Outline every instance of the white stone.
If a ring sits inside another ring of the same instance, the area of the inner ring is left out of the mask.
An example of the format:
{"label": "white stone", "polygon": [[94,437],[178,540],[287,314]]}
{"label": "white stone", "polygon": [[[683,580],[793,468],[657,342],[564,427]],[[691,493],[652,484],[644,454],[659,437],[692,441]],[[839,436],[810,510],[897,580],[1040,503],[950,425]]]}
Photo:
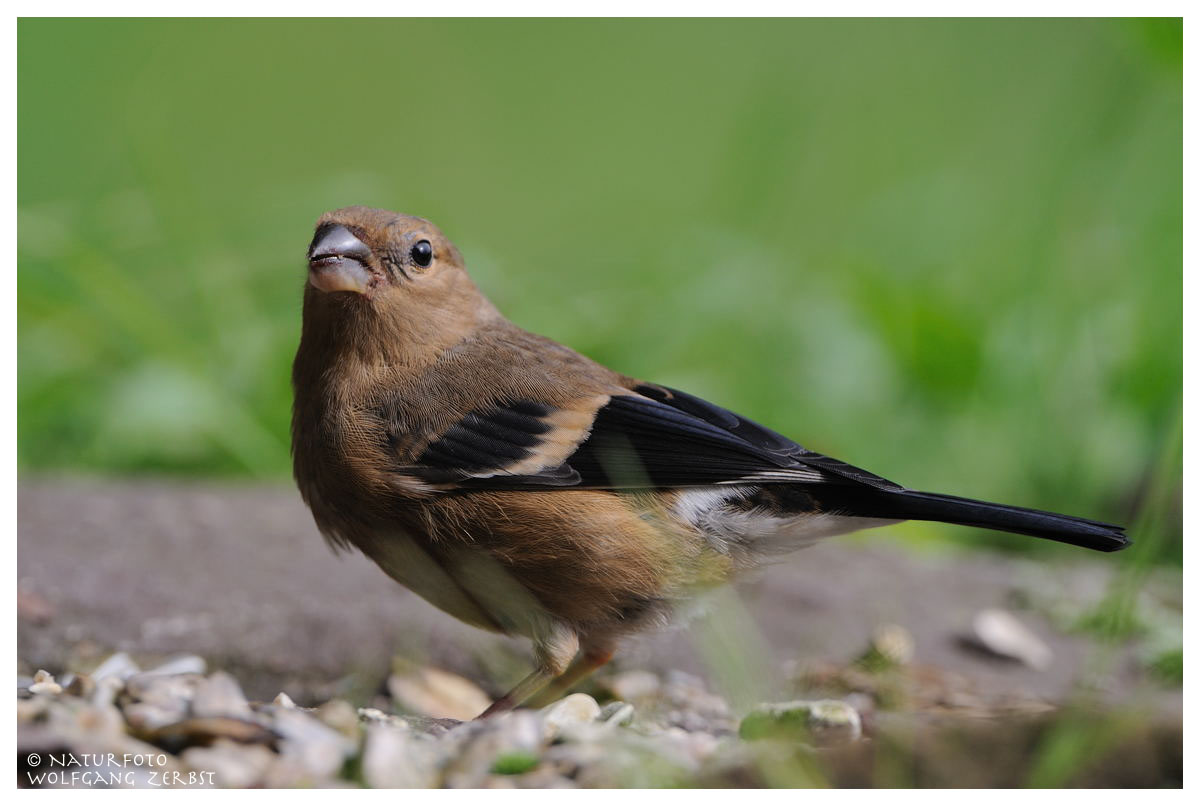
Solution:
{"label": "white stone", "polygon": [[1009,612],[998,609],[989,609],[978,612],[973,621],[973,631],[974,637],[982,647],[999,656],[1016,660],[1034,669],[1043,670],[1049,667],[1053,658],[1052,650],[1036,634]]}
{"label": "white stone", "polygon": [[548,742],[555,737],[568,725],[588,723],[595,721],[600,714],[601,710],[595,699],[588,695],[576,692],[544,708],[540,711],[543,721],[543,739]]}
{"label": "white stone", "polygon": [[491,698],[470,680],[436,668],[426,667],[404,674],[393,674],[388,681],[388,690],[396,704],[405,711],[423,716],[467,720],[475,718],[491,704]]}

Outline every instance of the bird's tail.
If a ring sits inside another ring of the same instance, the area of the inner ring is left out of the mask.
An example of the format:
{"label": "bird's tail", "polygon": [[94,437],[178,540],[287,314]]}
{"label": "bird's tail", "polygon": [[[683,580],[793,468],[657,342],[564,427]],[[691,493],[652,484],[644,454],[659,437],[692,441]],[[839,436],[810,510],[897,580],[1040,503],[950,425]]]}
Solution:
{"label": "bird's tail", "polygon": [[1105,552],[1121,550],[1131,544],[1122,527],[1098,521],[1054,513],[939,494],[905,490],[889,491],[877,490],[873,496],[858,499],[847,514],[884,518],[935,521],[1029,535]]}

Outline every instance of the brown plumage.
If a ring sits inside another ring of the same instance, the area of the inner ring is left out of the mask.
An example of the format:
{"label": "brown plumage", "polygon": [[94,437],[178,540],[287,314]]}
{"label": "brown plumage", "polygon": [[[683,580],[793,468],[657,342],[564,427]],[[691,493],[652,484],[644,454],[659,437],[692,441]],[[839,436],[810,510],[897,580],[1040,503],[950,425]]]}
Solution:
{"label": "brown plumage", "polygon": [[354,206],[322,215],[310,249],[301,341],[294,365],[293,455],[296,481],[323,534],[335,547],[356,546],[385,571],[441,609],[477,627],[528,636],[534,641],[537,670],[488,711],[514,707],[558,677],[551,691],[561,690],[608,659],[622,636],[667,618],[675,605],[741,571],[821,537],[913,517],[1008,530],[1109,551],[1127,544],[1119,527],[1071,517],[914,491],[806,449],[744,418],[689,395],[624,376],[507,321],[470,280],[458,250],[427,220]]}

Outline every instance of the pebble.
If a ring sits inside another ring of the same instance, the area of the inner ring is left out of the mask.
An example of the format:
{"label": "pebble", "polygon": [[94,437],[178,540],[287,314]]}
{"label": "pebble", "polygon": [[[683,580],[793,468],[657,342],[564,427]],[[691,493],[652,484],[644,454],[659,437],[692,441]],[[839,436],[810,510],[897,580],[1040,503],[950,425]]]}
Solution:
{"label": "pebble", "polygon": [[191,713],[197,717],[220,716],[246,719],[251,716],[251,710],[239,684],[230,674],[219,671],[208,677],[202,679],[196,684],[191,703]]}
{"label": "pebble", "polygon": [[279,754],[289,757],[304,769],[321,778],[335,776],[341,769],[346,759],[352,756],[357,750],[357,742],[353,741],[304,711],[280,709],[274,716],[272,728],[281,738],[278,744]]}
{"label": "pebble", "polygon": [[[139,674],[126,678],[120,691],[123,698],[130,700],[155,704],[161,706],[187,710],[197,687],[203,679],[199,676],[187,675],[159,676]],[[98,685],[103,684],[111,690],[121,684],[119,678],[115,679],[109,676],[97,680]]]}
{"label": "pebble", "polygon": [[408,721],[399,716],[388,714],[376,708],[364,707],[358,709],[357,714],[361,721],[369,726],[379,723],[391,726],[403,730],[409,729]]}
{"label": "pebble", "polygon": [[912,661],[915,651],[915,642],[911,633],[905,627],[895,624],[882,624],[873,631],[871,642],[871,648],[879,659],[889,666],[895,666],[906,665]]}
{"label": "pebble", "polygon": [[177,751],[196,745],[211,745],[222,738],[245,744],[261,744],[272,743],[277,738],[275,733],[254,721],[221,716],[209,717],[193,717],[170,723],[141,734],[144,739],[161,747]]}
{"label": "pebble", "polygon": [[440,774],[437,748],[432,740],[422,740],[404,728],[380,722],[368,726],[362,761],[362,770],[365,783],[371,788],[428,788],[437,786]]}
{"label": "pebble", "polygon": [[462,720],[413,716],[409,715],[402,717],[393,717],[401,720],[410,728],[418,732],[434,736],[441,736],[464,724]]}
{"label": "pebble", "polygon": [[151,732],[179,722],[186,718],[186,704],[180,703],[174,706],[162,706],[151,703],[137,702],[125,706],[123,710],[125,718],[136,732],[141,733]]}
{"label": "pebble", "polygon": [[575,693],[541,709],[543,738],[547,741],[551,741],[562,732],[565,727],[576,724],[593,722],[600,716],[601,710],[594,698],[584,693]]}
{"label": "pebble", "polygon": [[820,700],[816,701],[796,701],[762,705],[752,711],[740,722],[739,735],[744,739],[782,738],[808,742],[822,747],[848,743],[860,739],[862,732],[861,719],[857,711],[845,702],[837,700]]}
{"label": "pebble", "polygon": [[39,670],[34,676],[32,684],[29,687],[29,691],[34,694],[61,694],[64,688],[56,682],[54,676],[44,670]]}
{"label": "pebble", "polygon": [[178,655],[147,671],[146,674],[155,675],[195,674],[202,675],[207,672],[207,662],[202,658],[195,655]]}
{"label": "pebble", "polygon": [[95,687],[93,692],[90,697],[91,701],[93,705],[110,705],[114,703],[119,695],[124,689],[124,683],[116,678],[111,677],[103,680],[94,681]]}
{"label": "pebble", "polygon": [[635,709],[633,705],[620,701],[616,701],[606,704],[597,716],[597,720],[606,724],[619,727],[632,724],[635,714]]}
{"label": "pebble", "polygon": [[360,731],[360,725],[357,711],[350,703],[339,699],[324,703],[315,710],[314,714],[321,722],[337,731],[349,739],[357,742]]}
{"label": "pebble", "polygon": [[1053,660],[1052,650],[1035,633],[1009,612],[998,609],[988,609],[980,612],[973,618],[971,638],[972,643],[994,655],[1018,661],[1036,670],[1046,670]]}
{"label": "pebble", "polygon": [[579,746],[563,745],[551,748],[560,752],[555,762],[562,765],[565,759],[578,758],[578,766],[573,779],[580,788],[612,788],[617,786],[635,788],[657,788],[681,785],[700,769],[700,760],[691,756],[686,742],[662,732],[641,735],[637,732],[625,730],[611,733],[606,741],[592,743],[587,753],[581,753]]}
{"label": "pebble", "polygon": [[[204,785],[234,788],[369,786],[375,788],[469,787],[474,788],[660,787],[686,785],[721,759],[739,758],[727,725],[732,721],[727,704],[693,675],[624,674],[616,687],[640,699],[637,706],[620,699],[602,706],[584,693],[570,695],[539,710],[523,709],[483,720],[391,714],[376,708],[357,708],[336,698],[316,708],[300,708],[282,691],[269,703],[249,702],[237,680],[223,671],[202,674],[194,656],[181,656],[143,672],[130,660],[111,657],[98,667],[102,676],[75,675],[66,690],[45,671],[26,681],[26,694],[18,694],[18,745],[23,752],[62,751],[160,754],[171,770],[211,773]],[[388,683],[398,701],[412,693],[396,681],[419,681],[429,709],[443,714],[453,699],[472,715],[486,705],[482,690],[458,687],[437,671],[394,677]],[[807,703],[807,725],[832,733],[841,727],[835,712]],[[149,787],[154,767],[138,770],[133,784]],[[448,692],[475,691],[464,698]]]}
{"label": "pebble", "polygon": [[277,757],[268,747],[260,745],[243,745],[227,739],[219,739],[210,747],[192,747],[181,753],[181,760],[193,771],[201,773],[211,773],[215,784],[224,788],[247,788],[261,786],[268,771]]}
{"label": "pebble", "polygon": [[491,698],[478,686],[462,677],[439,669],[428,667],[391,675],[388,680],[388,691],[398,707],[402,710],[422,716],[466,720],[472,719],[484,711],[491,703]]}
{"label": "pebble", "polygon": [[109,677],[115,677],[121,680],[126,680],[142,671],[126,652],[117,652],[106,659],[92,671],[90,676],[97,682]]}
{"label": "pebble", "polygon": [[464,724],[450,732],[458,739],[458,748],[452,755],[445,770],[444,785],[453,788],[475,788],[483,785],[500,760],[515,758],[524,759],[535,758],[540,755],[544,738],[543,719],[538,713],[525,710],[519,710],[480,721]]}

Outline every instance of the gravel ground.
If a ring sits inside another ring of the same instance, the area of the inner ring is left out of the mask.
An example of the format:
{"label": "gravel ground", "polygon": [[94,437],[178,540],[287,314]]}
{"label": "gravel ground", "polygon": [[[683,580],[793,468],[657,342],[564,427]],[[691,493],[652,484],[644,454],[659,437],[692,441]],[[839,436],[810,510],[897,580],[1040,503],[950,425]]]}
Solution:
{"label": "gravel ground", "polygon": [[[945,736],[979,731],[978,716],[992,717],[987,737],[1007,737],[1005,747],[1031,747],[1048,729],[1056,706],[1083,697],[1113,712],[1134,710],[1146,727],[1131,752],[1149,754],[1140,785],[1171,784],[1181,701],[1180,689],[1154,683],[1146,671],[1151,638],[1101,653],[1087,637],[1060,628],[1098,601],[1119,558],[1082,556],[1072,565],[1049,567],[985,553],[915,554],[888,542],[886,530],[810,548],[714,603],[709,614],[673,631],[633,640],[586,692],[552,706],[575,714],[551,731],[552,714],[530,712],[487,726],[431,720],[500,692],[528,670],[528,645],[462,626],[396,585],[360,555],[331,556],[294,491],[286,486],[38,479],[19,484],[18,631],[21,749],[99,746],[167,749],[172,770],[224,769],[214,785],[554,786],[704,783],[724,785],[870,784],[881,750],[890,746],[941,748]],[[736,735],[757,700],[793,703],[768,712],[767,724],[800,725],[804,740],[746,742]],[[1158,634],[1174,635],[1181,593],[1178,576],[1157,580],[1145,610],[1161,615]],[[859,732],[825,731],[819,714],[853,713]],[[950,785],[956,780],[933,761],[915,784]],[[381,758],[424,759],[406,780]],[[461,682],[430,695],[431,676]],[[1014,773],[981,770],[966,786]],[[649,765],[613,762],[645,756],[652,748],[658,761]],[[1102,781],[1084,770],[1069,782]],[[820,698],[834,698],[829,709],[812,708]],[[912,737],[936,724],[928,742]],[[823,748],[821,734],[842,737]],[[780,752],[794,763],[776,765]]]}

